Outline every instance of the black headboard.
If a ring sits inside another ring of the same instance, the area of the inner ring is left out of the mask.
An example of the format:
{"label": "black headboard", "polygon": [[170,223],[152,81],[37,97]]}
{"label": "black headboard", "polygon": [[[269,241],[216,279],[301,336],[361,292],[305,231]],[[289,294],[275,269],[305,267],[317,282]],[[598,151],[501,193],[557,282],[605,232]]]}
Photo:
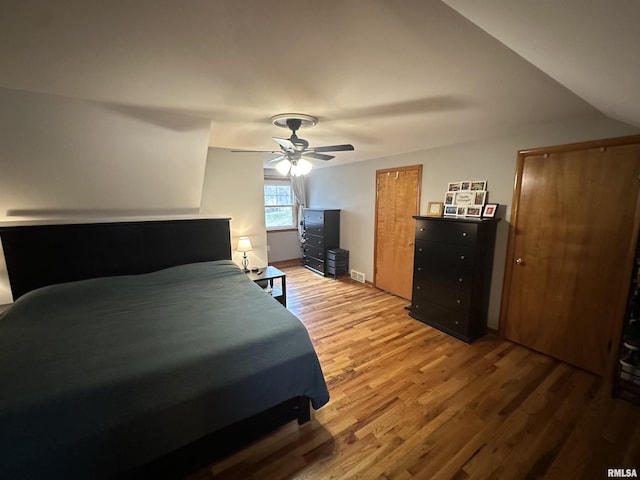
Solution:
{"label": "black headboard", "polygon": [[12,292],[14,300],[34,289],[47,285],[106,276],[146,273],[182,264],[231,258],[231,248],[229,218],[215,219],[191,219],[38,225],[0,227],[0,234]]}

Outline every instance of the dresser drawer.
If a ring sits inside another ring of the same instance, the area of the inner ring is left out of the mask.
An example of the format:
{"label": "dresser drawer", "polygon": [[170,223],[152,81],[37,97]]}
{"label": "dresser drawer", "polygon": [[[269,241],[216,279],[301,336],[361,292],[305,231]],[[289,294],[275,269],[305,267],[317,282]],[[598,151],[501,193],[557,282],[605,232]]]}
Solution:
{"label": "dresser drawer", "polygon": [[306,235],[324,236],[324,225],[322,224],[307,224],[305,230]]}
{"label": "dresser drawer", "polygon": [[467,246],[472,246],[476,243],[477,229],[477,225],[472,223],[458,222],[452,221],[448,222],[440,221],[416,221],[415,240],[422,240]]}
{"label": "dresser drawer", "polygon": [[348,262],[346,259],[338,260],[331,259],[328,255],[325,260],[326,263],[328,267],[339,268],[345,268],[345,270],[348,266]]}
{"label": "dresser drawer", "polygon": [[468,316],[470,311],[471,299],[471,293],[469,288],[444,288],[439,285],[433,285],[425,283],[414,283],[412,298],[412,302],[417,304],[434,303],[447,308],[458,311],[462,316]]}
{"label": "dresser drawer", "polygon": [[342,249],[338,248],[333,248],[326,251],[326,258],[328,259],[332,259],[338,261],[342,260],[344,261],[348,261],[349,251],[347,250]]}
{"label": "dresser drawer", "polygon": [[326,274],[329,275],[338,276],[347,275],[348,271],[348,269],[346,265],[335,267],[337,266],[332,266],[328,261],[326,264]]}
{"label": "dresser drawer", "polygon": [[439,272],[432,269],[420,270],[421,267],[417,266],[414,271],[413,283],[415,286],[430,285],[436,286],[438,290],[443,289],[454,291],[456,295],[469,295],[473,288],[473,275],[470,273],[460,273],[452,271],[443,272]]}
{"label": "dresser drawer", "polygon": [[417,319],[441,329],[447,333],[452,333],[459,338],[466,340],[468,339],[468,318],[463,314],[456,310],[447,308],[432,302],[421,301],[411,304],[411,310],[412,316]]}
{"label": "dresser drawer", "polygon": [[[325,241],[324,237],[320,237],[313,235],[306,235],[305,240],[305,246],[308,247],[313,247],[321,249],[324,251],[325,249]],[[323,254],[323,259],[324,257],[324,252]]]}
{"label": "dresser drawer", "polygon": [[315,247],[310,245],[307,242],[303,250],[305,256],[312,257],[320,260],[324,260],[325,256],[325,252],[324,249]]}
{"label": "dresser drawer", "polygon": [[324,224],[324,211],[308,210],[304,210],[304,218],[305,226],[307,227],[311,225]]}
{"label": "dresser drawer", "polygon": [[324,274],[324,262],[315,258],[305,256],[303,260],[303,264],[307,267],[311,268],[323,274]]}
{"label": "dresser drawer", "polygon": [[432,269],[428,270],[420,270],[421,267],[417,267],[414,271],[414,285],[429,284],[437,285],[440,288],[459,291],[462,294],[467,294],[473,289],[473,276],[471,272],[460,273],[455,271],[439,272]]}

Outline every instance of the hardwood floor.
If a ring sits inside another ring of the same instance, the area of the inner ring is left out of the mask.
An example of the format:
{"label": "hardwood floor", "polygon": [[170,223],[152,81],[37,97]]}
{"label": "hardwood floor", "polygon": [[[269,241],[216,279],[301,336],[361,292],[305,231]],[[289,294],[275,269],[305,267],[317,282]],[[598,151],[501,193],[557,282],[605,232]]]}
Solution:
{"label": "hardwood floor", "polygon": [[299,427],[294,421],[262,440],[189,476],[187,480],[222,479],[297,479],[302,480],[351,479],[607,479],[607,468],[635,468],[640,476],[640,407],[611,397],[609,388],[600,378],[490,334],[469,346],[407,316],[407,301],[349,279],[325,279],[298,266],[281,268],[287,273],[288,307],[306,325],[319,356],[331,394],[330,403],[312,414],[312,421]]}

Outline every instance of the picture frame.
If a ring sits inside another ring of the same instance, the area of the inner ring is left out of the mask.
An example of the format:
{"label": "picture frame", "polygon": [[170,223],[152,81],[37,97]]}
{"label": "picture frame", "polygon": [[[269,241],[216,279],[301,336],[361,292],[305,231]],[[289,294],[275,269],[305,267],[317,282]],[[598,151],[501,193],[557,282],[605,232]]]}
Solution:
{"label": "picture frame", "polygon": [[467,206],[459,206],[458,204],[456,215],[459,216],[466,216],[467,214]]}
{"label": "picture frame", "polygon": [[448,186],[447,190],[450,192],[455,192],[460,190],[461,188],[461,182],[450,182],[449,184],[448,182]]}
{"label": "picture frame", "polygon": [[482,206],[478,206],[472,205],[474,206],[468,206],[466,211],[466,215],[470,217],[481,217],[483,209]]}
{"label": "picture frame", "polygon": [[462,190],[455,193],[455,198],[454,203],[459,206],[469,206],[474,204],[475,198],[475,192],[469,191],[462,191]]}
{"label": "picture frame", "polygon": [[463,181],[461,182],[460,183],[460,190],[471,190],[471,181]]}
{"label": "picture frame", "polygon": [[483,206],[486,202],[486,196],[487,192],[483,190],[484,191],[475,191],[474,194],[474,198],[473,205],[479,206]]}
{"label": "picture frame", "polygon": [[480,191],[485,190],[486,192],[487,181],[472,181],[470,185],[470,190],[476,191]]}
{"label": "picture frame", "polygon": [[445,205],[444,210],[444,216],[457,216],[457,206],[453,205]]}
{"label": "picture frame", "polygon": [[450,191],[449,191],[445,193],[444,205],[453,205],[455,202],[455,196],[456,192]]}
{"label": "picture frame", "polygon": [[443,215],[444,207],[444,203],[442,202],[428,202],[427,214],[425,215],[428,217],[442,217]]}
{"label": "picture frame", "polygon": [[495,217],[496,212],[498,208],[498,204],[491,203],[487,203],[484,207],[482,215],[483,218],[491,218]]}

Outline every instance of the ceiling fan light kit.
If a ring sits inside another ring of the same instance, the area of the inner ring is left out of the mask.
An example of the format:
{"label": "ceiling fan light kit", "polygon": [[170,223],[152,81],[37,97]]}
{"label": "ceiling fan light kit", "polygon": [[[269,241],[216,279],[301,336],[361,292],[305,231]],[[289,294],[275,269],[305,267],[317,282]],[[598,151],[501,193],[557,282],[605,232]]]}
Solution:
{"label": "ceiling fan light kit", "polygon": [[[351,151],[355,149],[352,144],[333,145],[310,148],[307,140],[298,137],[295,132],[303,127],[311,127],[317,124],[318,118],[306,114],[286,113],[273,116],[270,120],[273,125],[291,130],[292,134],[288,139],[276,137],[271,137],[280,147],[280,152],[274,151],[260,151],[264,153],[281,153],[270,162],[277,162],[276,169],[283,175],[290,173],[294,176],[306,175],[312,170],[312,164],[305,158],[327,161],[336,157],[332,155],[327,155],[323,152]],[[231,150],[235,152],[250,152],[247,150]]]}
{"label": "ceiling fan light kit", "polygon": [[312,168],[312,164],[304,158],[297,160],[291,160],[285,159],[281,161],[276,164],[276,168],[280,174],[287,175],[290,170],[291,175],[296,176],[305,175],[309,173]]}

